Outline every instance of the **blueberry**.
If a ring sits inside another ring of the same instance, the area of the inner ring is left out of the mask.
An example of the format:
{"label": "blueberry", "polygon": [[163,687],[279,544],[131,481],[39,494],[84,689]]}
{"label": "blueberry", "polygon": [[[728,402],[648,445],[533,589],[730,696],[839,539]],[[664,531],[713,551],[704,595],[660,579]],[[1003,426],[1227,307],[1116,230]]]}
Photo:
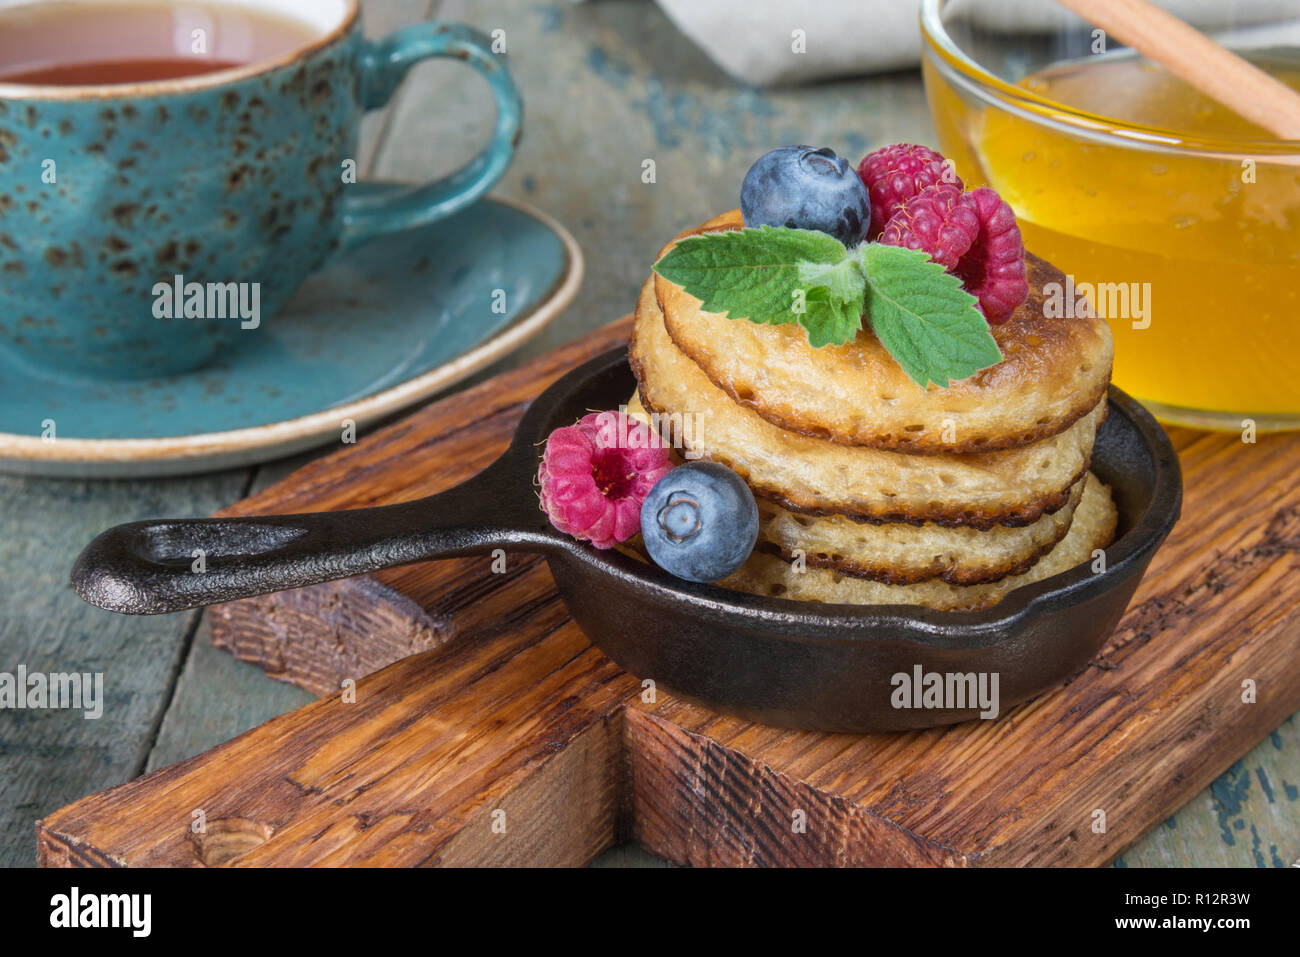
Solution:
{"label": "blueberry", "polygon": [[744,481],[731,469],[713,462],[692,462],[673,469],[657,482],[642,505],[641,525],[644,542],[653,560],[661,567],[680,578],[697,582],[712,582],[726,577],[739,568],[750,555],[757,539],[759,518],[754,496]]}
{"label": "blueberry", "polygon": [[848,246],[859,244],[865,237],[871,221],[869,193],[849,161],[839,157],[831,150],[799,145],[773,149],[758,159],[746,174],[741,190],[741,209],[746,227],[779,226],[817,230],[830,234]]}

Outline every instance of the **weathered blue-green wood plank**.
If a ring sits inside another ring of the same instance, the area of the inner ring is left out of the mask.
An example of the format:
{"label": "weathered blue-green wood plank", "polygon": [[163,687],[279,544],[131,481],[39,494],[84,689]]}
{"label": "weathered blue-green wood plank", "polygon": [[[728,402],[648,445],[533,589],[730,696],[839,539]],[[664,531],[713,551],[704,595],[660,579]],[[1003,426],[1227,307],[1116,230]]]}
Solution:
{"label": "weathered blue-green wood plank", "polygon": [[174,763],[216,746],[249,729],[313,700],[314,696],[301,689],[272,680],[260,669],[213,647],[207,624],[205,620],[199,628],[145,769],[152,770]]}
{"label": "weathered blue-green wood plank", "polygon": [[186,480],[113,482],[60,481],[0,476],[0,567],[4,573],[0,594],[0,671],[14,673],[20,664],[32,672],[103,672],[104,710],[101,718],[89,720],[69,710],[0,710],[0,866],[34,865],[36,819],[81,796],[126,781],[141,772],[197,618],[197,612],[139,619],[119,616],[86,606],[68,587],[68,574],[79,550],[104,528],[121,522],[168,515],[205,515],[242,494],[247,481],[245,472],[230,472]]}
{"label": "weathered blue-green wood plank", "polygon": [[1117,866],[1241,866],[1282,867],[1300,863],[1300,721],[1292,717],[1177,813],[1154,829],[1117,859]]}

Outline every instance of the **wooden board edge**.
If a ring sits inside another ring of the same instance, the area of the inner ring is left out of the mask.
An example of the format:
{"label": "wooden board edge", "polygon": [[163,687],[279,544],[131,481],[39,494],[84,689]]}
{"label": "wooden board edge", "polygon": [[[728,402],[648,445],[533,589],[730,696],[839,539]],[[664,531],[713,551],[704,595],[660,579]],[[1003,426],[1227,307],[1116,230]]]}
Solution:
{"label": "wooden board edge", "polygon": [[443,841],[423,866],[478,867],[582,867],[618,841],[623,806],[622,767],[625,707],[619,709],[580,732],[565,748],[548,759],[494,801],[484,805],[463,827]]}
{"label": "wooden board edge", "polygon": [[[1071,793],[1057,805],[1048,826],[1025,832],[970,856],[971,863],[981,866],[1105,866],[1209,786],[1230,767],[1300,709],[1300,660],[1292,668],[1288,683],[1249,705],[1221,706],[1217,713],[1206,709],[1197,714],[1178,735],[1158,734],[1154,737],[1179,741],[1197,737],[1200,748],[1197,761],[1183,761],[1176,770],[1162,768],[1164,754],[1155,754],[1147,765],[1137,765],[1122,782],[1106,782],[1104,790],[1092,797]],[[1119,802],[1143,780],[1152,778],[1166,782],[1158,791],[1143,790],[1143,818],[1147,823],[1130,828],[1131,814],[1115,815],[1106,809],[1116,807],[1117,801],[1106,795],[1118,795]],[[1062,853],[1062,842],[1068,838],[1082,846],[1076,831],[1090,827],[1096,810],[1106,811],[1105,830],[1092,852],[1073,857]],[[1062,831],[1062,836],[1049,843],[1034,840],[1041,832],[1059,827],[1065,807],[1074,805],[1067,818],[1077,822],[1076,828]],[[1234,684],[1240,674],[1235,670],[1217,691],[1218,699],[1226,703],[1240,695],[1241,689]],[[1275,631],[1261,638],[1261,645],[1282,639]]]}
{"label": "wooden board edge", "polygon": [[[629,835],[653,853],[679,864],[693,866],[784,866],[807,867],[844,866],[966,866],[969,862],[962,853],[929,840],[840,797],[787,776],[750,757],[644,711],[628,707],[625,718],[625,750]],[[740,781],[761,797],[740,807],[729,803]],[[682,795],[705,796],[703,800],[685,801]]]}
{"label": "wooden board edge", "polygon": [[370,576],[359,576],[214,606],[210,610],[211,644],[263,669],[273,679],[300,687],[319,696],[338,691],[345,680],[356,681],[402,658],[438,647],[450,641],[456,630],[450,622],[430,614],[414,600]]}
{"label": "wooden board edge", "polygon": [[118,868],[127,866],[126,862],[93,848],[72,834],[61,831],[47,823],[47,819],[39,819],[35,825],[37,844],[37,866],[43,868]]}

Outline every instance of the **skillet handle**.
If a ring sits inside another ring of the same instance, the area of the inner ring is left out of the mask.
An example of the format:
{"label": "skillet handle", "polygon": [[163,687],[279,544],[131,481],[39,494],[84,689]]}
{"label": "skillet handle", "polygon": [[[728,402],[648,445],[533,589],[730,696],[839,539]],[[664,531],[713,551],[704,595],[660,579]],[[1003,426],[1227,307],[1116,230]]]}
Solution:
{"label": "skillet handle", "polygon": [[562,537],[549,526],[529,488],[510,478],[511,469],[499,461],[466,483],[433,496],[411,502],[373,508],[277,516],[143,521],[116,526],[102,533],[83,550],[72,569],[71,582],[78,595],[91,604],[122,614],[154,614],[177,611],[303,586],[425,560],[488,552],[498,547],[529,551],[549,551],[561,546]]}

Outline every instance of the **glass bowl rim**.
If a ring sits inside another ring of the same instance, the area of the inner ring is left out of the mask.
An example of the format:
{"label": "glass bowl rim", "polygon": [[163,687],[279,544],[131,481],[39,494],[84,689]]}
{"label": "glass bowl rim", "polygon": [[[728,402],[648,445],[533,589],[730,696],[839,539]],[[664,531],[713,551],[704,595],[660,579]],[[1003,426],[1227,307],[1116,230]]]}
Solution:
{"label": "glass bowl rim", "polygon": [[1038,124],[1063,123],[1078,132],[1131,146],[1235,157],[1300,157],[1300,140],[1260,139],[1225,137],[1199,137],[1184,130],[1139,124],[1087,112],[1006,82],[973,59],[949,36],[940,15],[947,0],[921,0],[920,20],[923,43],[939,55],[958,81],[973,87],[1002,106],[1015,108]]}

